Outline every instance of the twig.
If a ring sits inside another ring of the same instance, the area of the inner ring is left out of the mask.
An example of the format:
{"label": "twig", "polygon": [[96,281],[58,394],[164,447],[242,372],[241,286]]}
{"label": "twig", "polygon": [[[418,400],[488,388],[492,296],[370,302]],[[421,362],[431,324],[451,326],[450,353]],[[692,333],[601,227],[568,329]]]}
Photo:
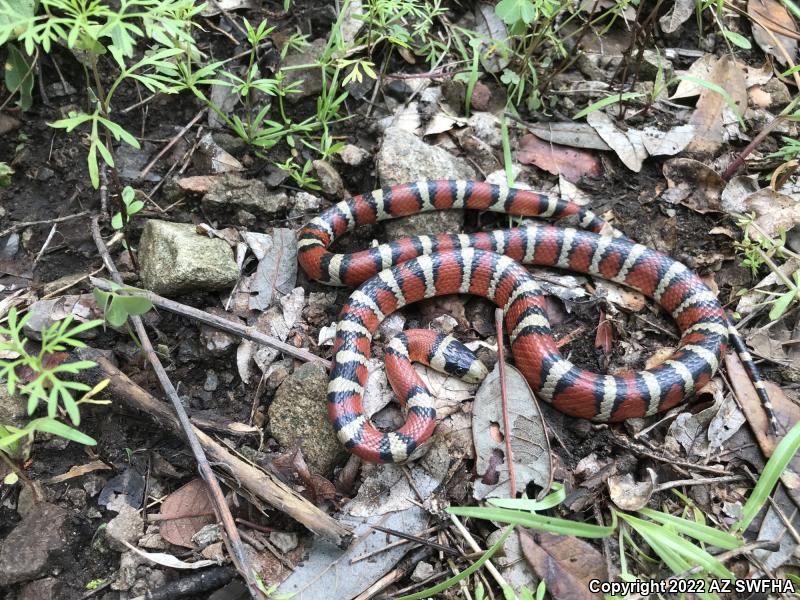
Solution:
{"label": "twig", "polygon": [[82,211],[82,212],[57,218],[35,221],[19,222],[12,225],[4,230],[0,231],[0,238],[4,237],[16,231],[30,226],[50,224],[58,223],[90,215],[90,211]]}
{"label": "twig", "polygon": [[[350,565],[372,557],[376,555],[389,550],[395,547],[411,543],[413,541],[409,539],[401,539],[390,543],[389,543],[382,547],[377,549],[357,556],[350,559]],[[418,536],[429,534],[437,530],[439,527],[434,526],[420,532]]]}
{"label": "twig", "polygon": [[[126,287],[124,290],[127,295],[140,296],[149,300],[156,306],[177,314],[190,318],[215,328],[275,349],[300,360],[311,362],[319,362],[329,371],[332,367],[331,362],[301,348],[297,348],[268,335],[264,334],[256,329],[206,312],[184,304],[167,299],[149,291]],[[114,291],[114,287],[107,280],[91,277],[90,282],[96,287],[105,291]]]}
{"label": "twig", "polygon": [[654,487],[653,493],[657,493],[672,488],[684,486],[699,485],[725,483],[739,481],[746,479],[744,476],[738,475],[728,475],[728,476],[693,479],[688,479],[669,481],[665,482]]}
{"label": "twig", "polygon": [[[474,538],[466,528],[454,514],[449,514],[450,518],[458,531],[462,536],[470,547],[476,552],[484,552],[477,543]],[[500,587],[503,588],[509,585],[507,581],[491,562],[489,559],[483,564],[492,575]]]}
{"label": "twig", "polygon": [[497,334],[498,354],[498,363],[504,434],[506,449],[506,460],[510,481],[510,498],[516,498],[516,480],[515,476],[513,455],[511,443],[512,434],[509,421],[505,366],[503,328],[503,310],[498,307],[495,311],[495,325]]}
{"label": "twig", "polygon": [[[169,398],[179,421],[185,437],[189,444],[196,462],[199,474],[204,481],[218,519],[222,524],[227,536],[229,548],[242,576],[246,581],[251,597],[259,598],[260,594],[249,559],[245,552],[244,546],[217,479],[209,463],[188,416],[174,387],[152,346],[141,318],[131,314],[130,319],[134,327],[142,349],[147,357],[163,389]],[[93,217],[91,223],[92,236],[110,275],[119,286],[124,284],[102,239],[97,217]]]}
{"label": "twig", "polygon": [[35,268],[41,258],[50,244],[57,230],[57,224],[54,223],[51,227],[50,231],[45,241],[37,255],[34,260],[32,264],[32,268]]}
{"label": "twig", "polygon": [[185,126],[171,139],[142,170],[139,174],[138,179],[141,180],[145,177],[160,159],[190,128],[195,125],[200,118],[206,113],[207,108],[203,108],[197,113],[189,123]]}
{"label": "twig", "polygon": [[459,552],[452,548],[435,542],[432,542],[424,538],[376,525],[370,525],[371,528],[391,535],[397,537],[418,543],[419,544],[432,547],[442,552],[456,556],[460,556]]}

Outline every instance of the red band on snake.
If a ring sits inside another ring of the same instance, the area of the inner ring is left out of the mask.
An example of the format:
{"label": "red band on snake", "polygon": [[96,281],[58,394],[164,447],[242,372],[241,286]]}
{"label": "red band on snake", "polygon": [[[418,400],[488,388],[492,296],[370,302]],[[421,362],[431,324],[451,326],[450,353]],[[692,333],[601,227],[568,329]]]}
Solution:
{"label": "red band on snake", "polygon": [[[651,415],[671,408],[706,384],[717,370],[729,337],[741,355],[774,426],[774,416],[758,372],[714,294],[693,271],[671,258],[612,231],[613,235],[599,235],[606,224],[590,211],[574,203],[523,190],[470,181],[437,180],[405,184],[370,192],[338,203],[308,223],[299,234],[299,262],[311,278],[334,285],[360,286],[344,305],[336,331],[331,378],[328,389],[328,413],[339,438],[350,451],[372,462],[402,462],[408,460],[433,432],[436,417],[431,398],[405,366],[410,358],[436,366],[436,351],[408,351],[396,342],[387,349],[387,366],[396,392],[408,410],[407,422],[395,432],[377,431],[363,412],[362,403],[372,336],[383,319],[395,310],[422,299],[445,294],[473,294],[487,298],[502,308],[514,360],[538,397],[568,415],[604,422]],[[577,367],[560,355],[550,330],[542,291],[521,263],[556,267],[607,279],[635,289],[653,299],[673,317],[682,333],[678,348],[670,358],[652,369],[615,375],[601,375]],[[404,215],[452,208],[468,208],[528,216],[560,218],[574,216],[582,230],[535,224],[513,229],[466,235],[445,234],[405,238],[352,254],[333,254],[327,247],[354,227]],[[464,363],[454,369],[466,376]]]}

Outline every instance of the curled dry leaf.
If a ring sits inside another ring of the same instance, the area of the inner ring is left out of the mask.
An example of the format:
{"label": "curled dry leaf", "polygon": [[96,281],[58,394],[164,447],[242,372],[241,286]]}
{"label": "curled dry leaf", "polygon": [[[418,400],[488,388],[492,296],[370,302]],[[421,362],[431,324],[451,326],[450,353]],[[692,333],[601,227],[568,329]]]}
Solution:
{"label": "curled dry leaf", "polygon": [[648,468],[649,479],[641,482],[636,482],[630,473],[620,476],[613,476],[608,478],[607,483],[611,500],[622,510],[635,511],[640,509],[647,505],[653,493],[655,484],[656,477],[655,472]]}
{"label": "curled dry leaf", "polygon": [[567,179],[576,183],[583,177],[594,177],[600,174],[600,164],[596,157],[591,153],[547,142],[531,134],[526,134],[521,141],[521,146],[516,155],[517,159],[521,164],[532,164],[555,175],[562,175]]}
{"label": "curled dry leaf", "polygon": [[744,213],[746,210],[745,200],[751,195],[759,190],[759,185],[756,176],[739,175],[730,179],[721,193],[721,207],[724,212],[729,214],[734,213]]}
{"label": "curled dry leaf", "polygon": [[679,203],[699,213],[721,212],[720,197],[725,184],[721,177],[714,171],[699,161],[686,158],[676,158],[664,162],[663,172],[669,188],[662,193],[661,198],[673,204]]}
{"label": "curled dry leaf", "polygon": [[[545,488],[550,480],[551,467],[548,444],[538,408],[532,392],[527,382],[519,371],[510,365],[505,366],[511,443],[516,481],[516,488],[522,490],[531,481]],[[477,460],[476,469],[484,481],[475,481],[474,496],[478,500],[488,497],[508,497],[511,488],[508,473],[505,437],[508,433],[502,430],[503,418],[498,364],[483,382],[477,392],[473,406],[473,434]]]}
{"label": "curled dry leaf", "polygon": [[[789,66],[790,62],[794,64],[798,51],[798,31],[794,20],[782,3],[778,0],[749,0],[747,4],[747,11],[753,22],[752,29],[753,36],[756,42],[765,53],[771,55],[782,65]],[[761,25],[766,26],[770,31],[765,30]]]}
{"label": "curled dry leaf", "polygon": [[589,588],[589,581],[594,580],[606,581],[608,577],[605,559],[592,545],[587,542],[572,536],[565,536],[544,532],[537,532],[520,528],[519,533],[520,544],[525,557],[546,585],[547,590],[554,600],[568,600],[599,599],[603,597],[601,593],[590,593]]}
{"label": "curled dry leaf", "polygon": [[219,563],[213,560],[199,560],[192,562],[183,561],[172,555],[165,553],[158,553],[146,552],[136,547],[124,540],[122,541],[129,549],[148,561],[158,565],[172,569],[178,569],[185,570],[198,569],[216,565]]}

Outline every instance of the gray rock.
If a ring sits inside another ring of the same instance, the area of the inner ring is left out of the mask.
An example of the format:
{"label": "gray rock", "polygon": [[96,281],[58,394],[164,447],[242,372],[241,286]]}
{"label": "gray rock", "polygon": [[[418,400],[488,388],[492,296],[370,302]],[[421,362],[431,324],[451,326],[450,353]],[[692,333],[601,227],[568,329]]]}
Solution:
{"label": "gray rock", "polygon": [[281,532],[275,531],[270,533],[269,537],[269,541],[280,550],[285,553],[287,553],[296,548],[298,544],[298,537],[296,533],[292,532]]}
{"label": "gray rock", "polygon": [[320,197],[304,191],[299,191],[294,197],[290,216],[302,216],[306,213],[317,213],[321,211],[324,203]]}
{"label": "gray rock", "polygon": [[645,50],[642,55],[642,59],[639,69],[640,78],[653,81],[655,79],[660,68],[663,77],[663,81],[670,81],[674,76],[674,68],[672,62],[665,57],[662,53],[658,53],[652,50]]}
{"label": "gray rock", "polygon": [[144,522],[138,510],[126,505],[122,505],[119,514],[110,521],[104,530],[105,535],[110,547],[115,550],[125,553],[128,549],[124,542],[135,544],[141,536],[144,529]]}
{"label": "gray rock", "polygon": [[21,591],[18,600],[56,600],[64,597],[60,591],[61,585],[57,579],[52,577],[49,577],[33,581],[25,586]]}
{"label": "gray rock", "polygon": [[768,82],[761,86],[762,91],[770,94],[771,99],[770,104],[766,107],[769,109],[775,109],[782,108],[792,100],[792,96],[785,84],[777,78],[773,77]]}
{"label": "gray rock", "polygon": [[412,581],[417,582],[421,582],[429,578],[434,574],[434,570],[433,566],[429,563],[424,561],[417,563],[411,576]]}
{"label": "gray rock", "polygon": [[220,540],[220,528],[218,524],[214,523],[204,526],[193,535],[191,539],[200,549],[202,549]]}
{"label": "gray rock", "polygon": [[210,392],[216,391],[218,387],[219,383],[219,378],[214,370],[208,370],[206,374],[206,380],[204,384],[204,390]]}
{"label": "gray rock", "polygon": [[291,376],[280,385],[268,410],[271,434],[284,448],[291,448],[299,442],[306,462],[312,470],[323,475],[329,475],[334,465],[346,458],[346,452],[336,436],[327,414],[326,399],[329,375],[321,364],[314,362],[309,362],[298,367]]}
{"label": "gray rock", "polygon": [[261,180],[245,179],[233,174],[228,174],[215,181],[202,200],[202,208],[208,214],[215,217],[235,215],[240,212],[249,213],[260,218],[272,218],[277,213],[285,211],[289,205],[289,200],[286,192],[269,190]]}
{"label": "gray rock", "polygon": [[300,82],[297,92],[288,94],[287,99],[291,102],[296,102],[310,96],[318,95],[322,90],[322,74],[319,66],[302,69],[292,69],[286,70],[287,67],[296,67],[302,65],[317,65],[318,57],[322,54],[327,43],[326,39],[320,38],[313,41],[308,47],[298,54],[290,54],[284,60],[282,66],[284,70],[285,78],[283,82],[284,87]]}
{"label": "gray rock", "polygon": [[340,175],[330,163],[324,160],[314,160],[313,164],[317,178],[323,193],[338,200],[343,198],[345,194],[344,184]]}
{"label": "gray rock", "polygon": [[7,386],[4,381],[0,388],[0,424],[5,425],[10,425],[18,427],[22,427],[26,421],[26,408],[25,403],[21,397],[8,393]]}
{"label": "gray rock", "polygon": [[365,150],[353,144],[347,144],[340,152],[338,156],[344,163],[350,166],[360,166],[369,158],[370,154]]}
{"label": "gray rock", "polygon": [[468,120],[468,125],[472,128],[474,136],[493,147],[498,148],[502,146],[502,138],[499,119],[494,114],[486,112],[474,112]]}
{"label": "gray rock", "polygon": [[69,514],[66,510],[53,504],[41,503],[14,528],[0,545],[0,587],[32,580],[44,575],[53,556],[70,550],[71,532],[68,526]]}
{"label": "gray rock", "polygon": [[[429,145],[410,132],[397,128],[388,128],[386,132],[377,160],[377,168],[382,186],[387,186],[427,179],[474,179],[476,174],[473,168],[464,160],[439,147]],[[387,222],[386,231],[390,239],[411,235],[442,233],[455,233],[461,230],[463,223],[463,211],[457,210],[418,214]]]}
{"label": "gray rock", "polygon": [[213,291],[232,287],[238,279],[239,273],[231,248],[225,241],[217,238],[210,238],[197,234],[193,225],[173,223],[157,220],[148,220],[145,225],[139,248],[140,271],[143,287],[161,295],[175,295],[192,291],[208,290]]}
{"label": "gray rock", "polygon": [[[199,340],[205,350],[213,356],[221,356],[232,350],[235,346],[239,344],[239,340],[236,336],[209,326],[204,325],[200,327]],[[210,307],[205,310],[218,317],[241,323],[240,320],[226,311],[217,307]],[[188,358],[194,360],[197,358],[196,353],[192,353]]]}

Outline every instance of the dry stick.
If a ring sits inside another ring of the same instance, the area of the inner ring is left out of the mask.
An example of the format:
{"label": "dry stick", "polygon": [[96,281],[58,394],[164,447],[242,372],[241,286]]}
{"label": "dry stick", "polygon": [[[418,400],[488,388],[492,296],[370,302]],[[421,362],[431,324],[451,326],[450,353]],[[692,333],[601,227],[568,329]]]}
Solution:
{"label": "dry stick", "polygon": [[459,552],[452,548],[435,542],[433,542],[421,537],[376,525],[370,525],[371,528],[388,534],[397,537],[411,541],[440,550],[442,552],[456,556],[460,556]]}
{"label": "dry stick", "polygon": [[140,180],[144,178],[166,152],[205,114],[208,109],[204,108],[197,113],[189,123],[170,140],[162,150],[158,152],[156,156],[145,166],[139,174],[138,179]]}
{"label": "dry stick", "polygon": [[512,448],[511,441],[512,436],[509,422],[504,350],[503,327],[503,309],[497,308],[495,312],[495,323],[497,335],[498,351],[498,363],[503,422],[506,450],[506,460],[510,481],[510,498],[516,498],[516,483]]}
{"label": "dry stick", "polygon": [[714,478],[688,479],[668,481],[658,485],[653,488],[653,494],[672,488],[684,486],[715,484],[740,481],[746,479],[743,475],[730,475]]}
{"label": "dry stick", "polygon": [[[148,291],[124,286],[123,291],[128,295],[146,298],[156,306],[177,314],[193,319],[212,327],[275,349],[300,360],[308,362],[317,362],[321,364],[329,371],[332,367],[331,362],[301,348],[297,348],[248,326],[216,316],[193,307],[170,300]],[[115,287],[107,280],[91,277],[90,282],[99,289],[106,291],[115,291]]]}
{"label": "dry stick", "polygon": [[[247,584],[251,597],[261,598],[249,559],[245,553],[244,546],[217,479],[207,459],[189,418],[173,385],[162,365],[151,344],[143,323],[139,316],[129,315],[142,348],[148,359],[163,389],[169,398],[179,421],[183,434],[188,442],[197,463],[198,472],[205,483],[208,494],[218,518],[221,522],[226,533],[229,547],[240,572]],[[123,282],[102,239],[97,217],[93,217],[91,223],[92,236],[110,275],[120,286]]]}
{"label": "dry stick", "polygon": [[38,225],[51,224],[58,223],[86,216],[90,214],[88,210],[82,212],[52,219],[34,221],[20,222],[12,225],[4,230],[0,231],[0,238],[4,237],[9,234],[26,227]]}

